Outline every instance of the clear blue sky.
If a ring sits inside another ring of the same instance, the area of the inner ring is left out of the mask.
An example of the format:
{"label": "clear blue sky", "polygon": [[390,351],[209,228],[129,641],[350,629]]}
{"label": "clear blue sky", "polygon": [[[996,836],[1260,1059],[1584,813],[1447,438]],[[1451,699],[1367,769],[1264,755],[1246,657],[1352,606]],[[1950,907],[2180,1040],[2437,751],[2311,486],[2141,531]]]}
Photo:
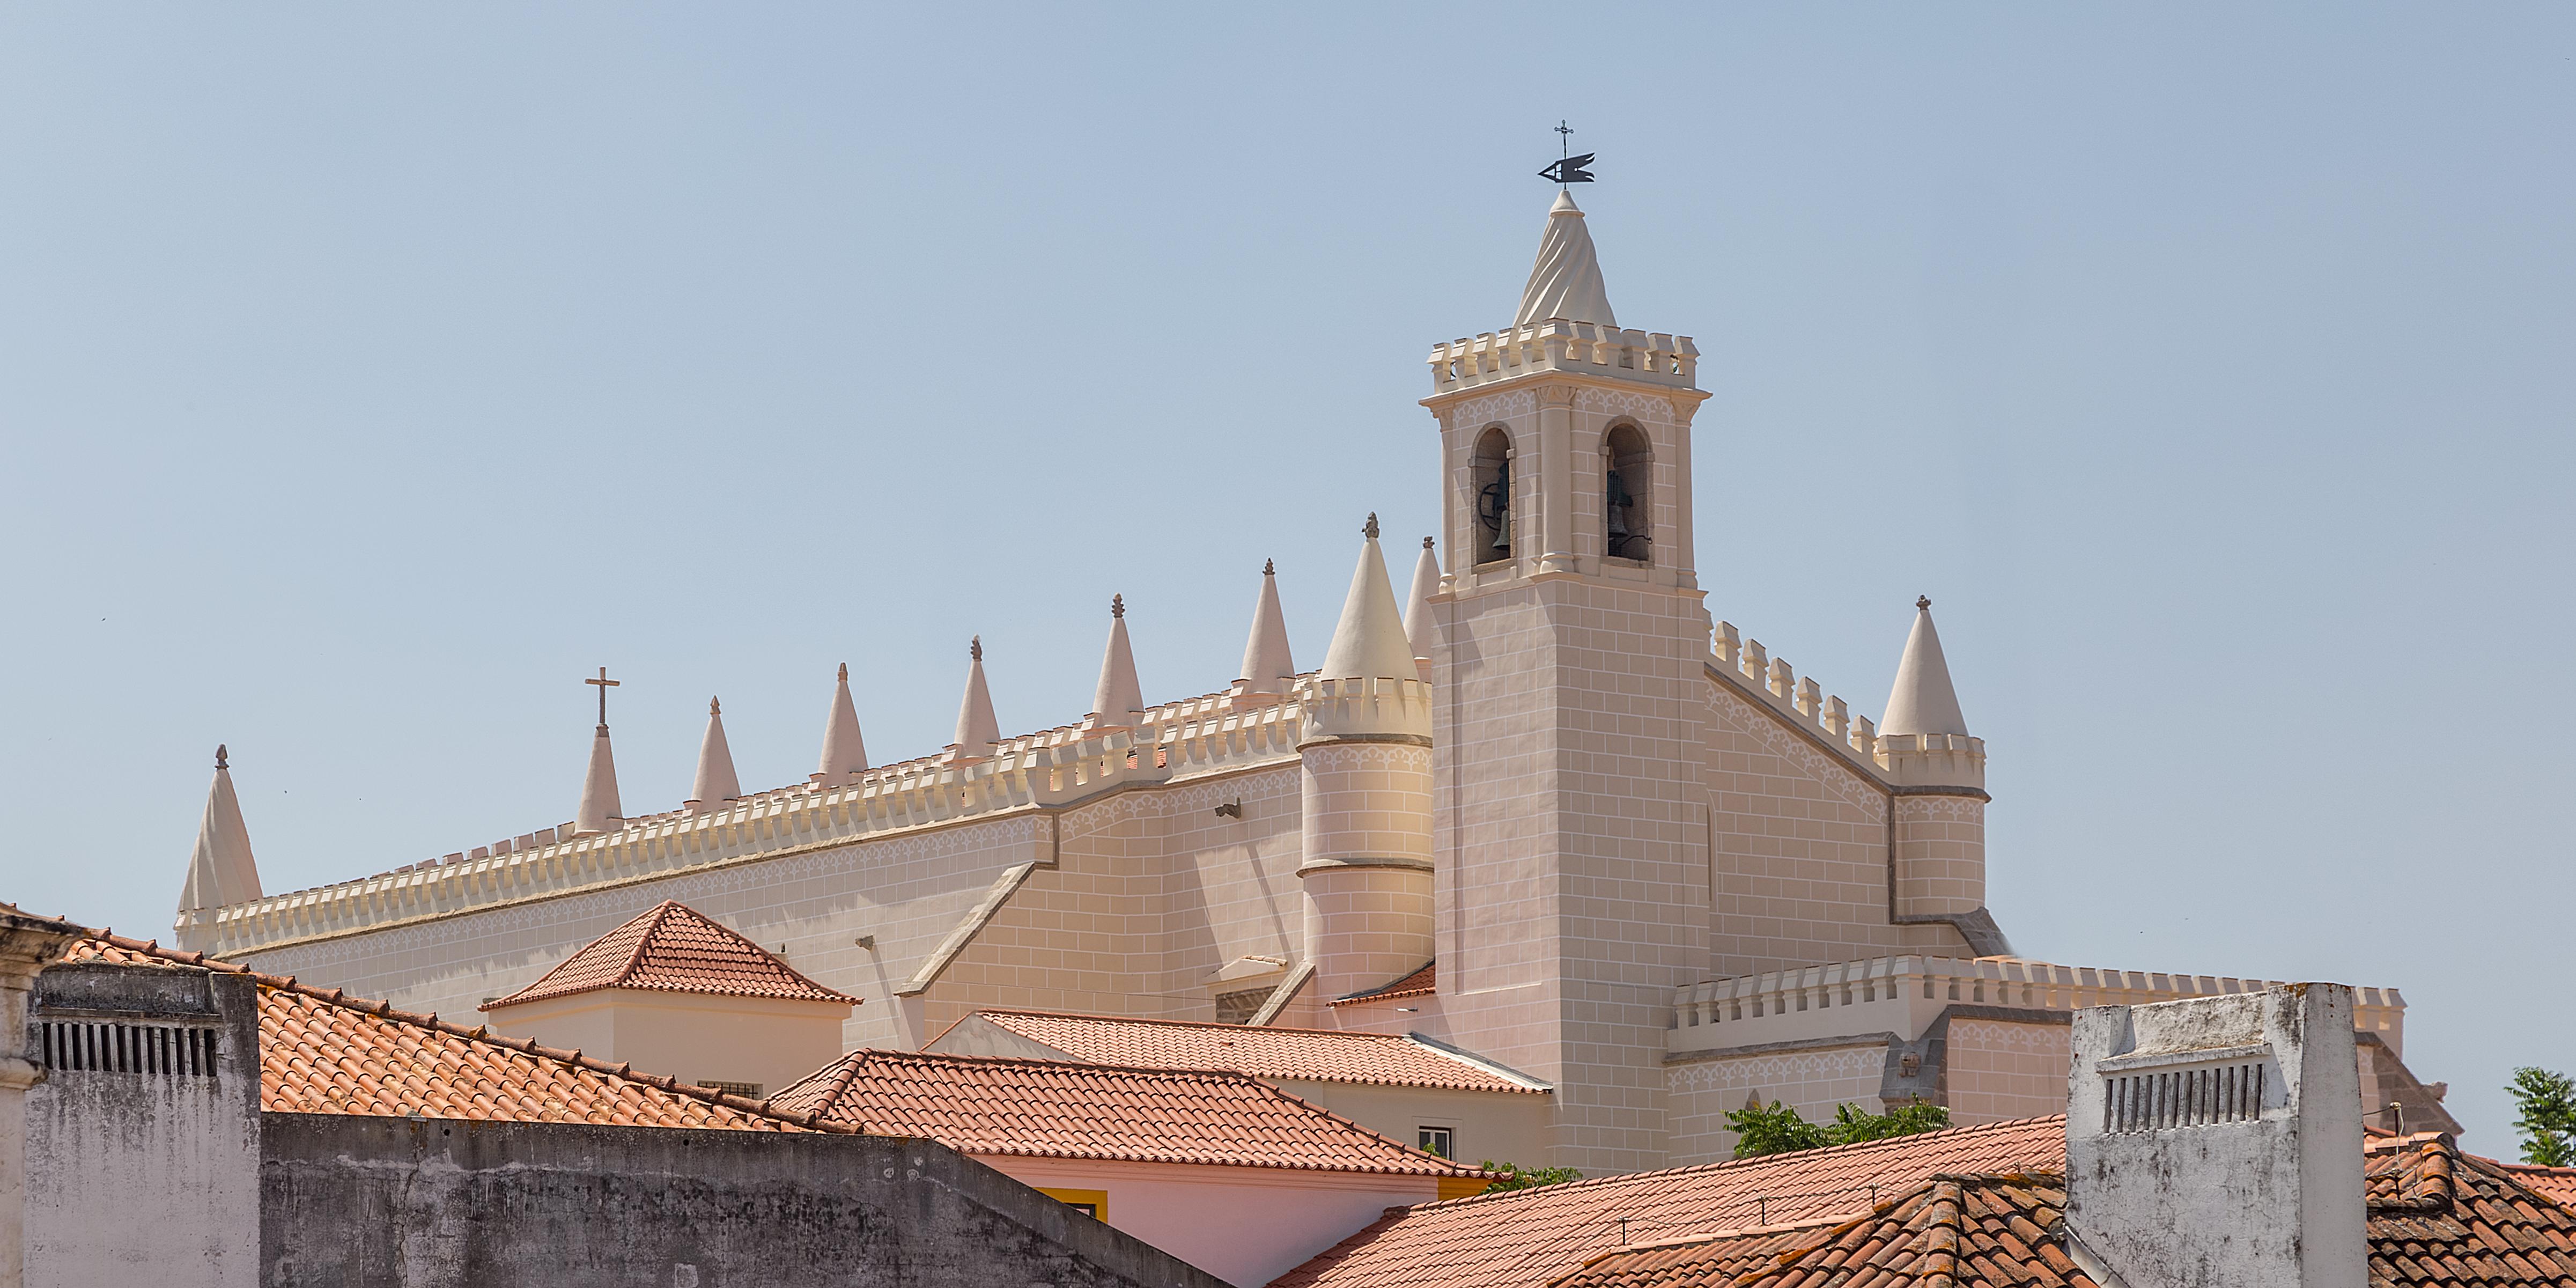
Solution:
{"label": "clear blue sky", "polygon": [[2519,1062],[2576,1070],[2570,1023],[2570,467],[2576,467],[2576,10],[2540,6],[1206,7],[1102,14],[1063,7],[18,5],[0,15],[0,533],[8,568],[0,898],[165,935],[217,741],[229,741],[264,876],[274,891],[358,876],[570,818],[590,732],[590,669],[607,664],[628,808],[666,808],[686,793],[706,697],[721,693],[746,783],[779,785],[811,770],[835,662],[850,661],[873,756],[924,754],[949,736],[970,633],[982,632],[1005,729],[1066,722],[1086,709],[1111,592],[1125,593],[1148,698],[1207,691],[1234,677],[1262,558],[1275,556],[1300,657],[1320,657],[1365,511],[1425,533],[1436,511],[1426,345],[1507,322],[1541,229],[1560,116],[1602,160],[1585,200],[1622,321],[1697,336],[1712,399],[1698,419],[1699,564],[1712,609],[1874,715],[1919,592],[1933,596],[1970,721],[1992,748],[1992,907],[2024,953],[2077,964],[2398,985],[2411,1002],[2407,1054],[2491,1152],[2510,1149],[2501,1083]]}

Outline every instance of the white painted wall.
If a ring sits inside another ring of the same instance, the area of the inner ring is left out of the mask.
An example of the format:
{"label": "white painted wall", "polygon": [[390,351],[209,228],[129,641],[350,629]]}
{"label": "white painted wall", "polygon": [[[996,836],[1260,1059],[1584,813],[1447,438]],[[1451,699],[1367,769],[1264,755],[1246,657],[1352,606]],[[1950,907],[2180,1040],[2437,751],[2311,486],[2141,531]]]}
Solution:
{"label": "white painted wall", "polygon": [[[27,1094],[27,1193],[24,1272],[26,1288],[130,1288],[144,1284],[218,1288],[255,1288],[259,1274],[259,1073],[252,987],[239,977],[214,977],[209,982],[225,1013],[217,1074],[213,1077],[51,1069]],[[166,975],[148,967],[87,967]]]}
{"label": "white painted wall", "polygon": [[494,1030],[609,1061],[630,1063],[638,1070],[698,1082],[713,1080],[759,1084],[769,1095],[841,1056],[844,1023],[852,1008],[844,1004],[768,998],[727,997],[625,989],[608,989],[498,1008],[485,1014]]}

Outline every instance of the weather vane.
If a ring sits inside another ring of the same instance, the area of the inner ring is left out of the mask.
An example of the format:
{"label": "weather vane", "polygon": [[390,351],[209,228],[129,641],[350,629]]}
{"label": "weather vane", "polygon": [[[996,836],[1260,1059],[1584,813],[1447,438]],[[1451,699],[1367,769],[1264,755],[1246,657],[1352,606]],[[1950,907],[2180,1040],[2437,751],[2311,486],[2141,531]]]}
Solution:
{"label": "weather vane", "polygon": [[1573,131],[1564,120],[1555,129],[1561,136],[1561,159],[1538,172],[1540,176],[1563,186],[1578,182],[1594,182],[1594,176],[1585,168],[1593,162],[1595,154],[1588,152],[1579,156],[1570,155],[1570,136]]}

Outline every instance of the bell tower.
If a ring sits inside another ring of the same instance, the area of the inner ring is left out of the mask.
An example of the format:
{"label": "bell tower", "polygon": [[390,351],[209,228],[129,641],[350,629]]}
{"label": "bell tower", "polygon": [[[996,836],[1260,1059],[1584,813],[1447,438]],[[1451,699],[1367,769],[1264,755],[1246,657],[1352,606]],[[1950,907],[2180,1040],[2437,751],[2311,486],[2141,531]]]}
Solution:
{"label": "bell tower", "polygon": [[1427,606],[1440,627],[1433,652],[1435,917],[1443,1020],[1456,1042],[1557,1084],[1560,1129],[1550,1162],[1602,1173],[1662,1166],[1664,1072],[1659,1064],[1673,988],[1697,978],[1704,961],[1709,887],[1704,730],[1711,623],[1696,579],[1691,489],[1691,422],[1700,403],[1696,349],[1690,338],[1622,329],[1614,318],[1584,215],[1568,193],[1557,197],[1518,315],[1509,328],[1434,346],[1428,407],[1441,433],[1447,568]]}

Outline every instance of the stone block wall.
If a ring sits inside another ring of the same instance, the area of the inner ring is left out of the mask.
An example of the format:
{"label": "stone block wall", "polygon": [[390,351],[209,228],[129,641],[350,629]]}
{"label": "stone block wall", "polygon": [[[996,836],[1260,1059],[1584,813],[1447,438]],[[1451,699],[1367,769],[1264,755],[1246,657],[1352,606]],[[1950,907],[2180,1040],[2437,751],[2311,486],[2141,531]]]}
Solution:
{"label": "stone block wall", "polygon": [[1985,802],[1972,796],[1909,795],[1896,798],[1897,902],[1899,916],[1961,915],[1978,911],[1985,905]]}
{"label": "stone block wall", "polygon": [[2062,1113],[2066,1107],[2070,1055],[2069,1026],[2062,1023],[2027,1023],[1955,1016],[1947,1022],[1944,1076],[1947,1103],[1954,1124],[1961,1126]]}
{"label": "stone block wall", "polygon": [[[1889,809],[1892,801],[1885,789],[1842,758],[1791,728],[1761,702],[1723,676],[1706,680],[1708,777],[1716,893],[1711,912],[1707,977],[1722,978],[1907,952],[1971,956],[1966,940],[1946,924],[1900,925],[1891,920]],[[1924,875],[1955,883],[1942,890],[1967,888],[1964,871],[1927,869]],[[1935,836],[1945,862],[1964,842],[1964,834]],[[1982,899],[1982,841],[1974,856],[1975,888]],[[1895,798],[1910,809],[1915,798]]]}
{"label": "stone block wall", "polygon": [[1872,1112],[1884,1111],[1880,1095],[1888,1059],[1888,1045],[1883,1036],[1840,1043],[1801,1044],[1789,1049],[1690,1059],[1667,1067],[1671,1124],[1670,1165],[1680,1167],[1730,1159],[1737,1136],[1725,1127],[1726,1114],[1746,1108],[1755,1096],[1763,1103],[1787,1102],[1811,1122],[1830,1120],[1839,1104],[1855,1103]]}

